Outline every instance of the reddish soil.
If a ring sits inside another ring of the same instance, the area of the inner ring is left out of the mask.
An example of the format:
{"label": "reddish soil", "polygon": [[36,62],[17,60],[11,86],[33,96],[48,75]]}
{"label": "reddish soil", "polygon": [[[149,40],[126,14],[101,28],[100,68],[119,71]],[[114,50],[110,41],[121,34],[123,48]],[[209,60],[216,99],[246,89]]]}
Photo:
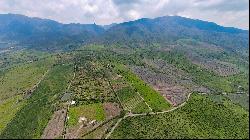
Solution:
{"label": "reddish soil", "polygon": [[109,119],[113,118],[114,117],[119,115],[121,111],[121,108],[119,108],[119,104],[115,103],[105,103],[103,104],[106,115],[106,118]]}
{"label": "reddish soil", "polygon": [[66,116],[66,109],[62,109],[57,111],[53,114],[52,118],[49,122],[45,129],[41,138],[44,139],[54,139],[59,137],[63,135],[62,134],[64,129],[64,124]]}

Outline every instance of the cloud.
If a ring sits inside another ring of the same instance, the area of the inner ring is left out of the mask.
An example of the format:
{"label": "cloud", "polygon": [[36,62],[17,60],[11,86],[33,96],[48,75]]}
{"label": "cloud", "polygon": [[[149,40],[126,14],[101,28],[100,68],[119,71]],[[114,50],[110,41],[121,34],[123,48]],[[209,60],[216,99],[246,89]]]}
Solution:
{"label": "cloud", "polygon": [[131,20],[135,20],[141,18],[153,18],[161,16],[170,15],[176,15],[199,19],[209,21],[215,22],[222,25],[226,26],[230,26],[237,27],[245,29],[249,29],[249,0],[41,0],[37,1],[31,0],[0,0],[0,13],[10,13],[23,14],[28,16],[46,18],[53,19],[65,23],[88,23],[105,24],[118,23]]}
{"label": "cloud", "polygon": [[241,1],[237,0],[210,0],[206,1],[202,0],[197,0],[196,3],[197,6],[203,8],[205,10],[212,10],[224,12],[227,11],[241,11],[248,10],[249,8],[249,0],[239,0]]}

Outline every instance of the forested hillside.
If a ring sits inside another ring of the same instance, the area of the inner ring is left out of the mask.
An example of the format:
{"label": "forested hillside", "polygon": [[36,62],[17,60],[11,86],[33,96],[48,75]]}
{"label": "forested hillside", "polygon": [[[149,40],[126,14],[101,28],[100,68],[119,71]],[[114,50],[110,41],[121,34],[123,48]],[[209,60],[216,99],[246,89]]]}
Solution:
{"label": "forested hillside", "polygon": [[92,24],[62,24],[48,19],[32,18],[20,15],[7,14],[0,16],[0,138],[15,138],[24,139],[28,138],[57,139],[81,139],[144,138],[193,139],[197,138],[204,139],[249,139],[249,36],[249,31],[229,27],[225,27],[209,22],[175,16],[168,16],[151,19],[145,18],[128,22],[103,26]]}

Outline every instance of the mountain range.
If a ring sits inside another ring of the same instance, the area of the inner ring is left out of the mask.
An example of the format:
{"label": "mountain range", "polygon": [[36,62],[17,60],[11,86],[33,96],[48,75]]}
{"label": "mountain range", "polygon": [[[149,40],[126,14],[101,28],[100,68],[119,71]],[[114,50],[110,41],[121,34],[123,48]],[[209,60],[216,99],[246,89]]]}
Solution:
{"label": "mountain range", "polygon": [[177,16],[165,16],[152,19],[146,18],[120,23],[113,23],[109,25],[83,24],[64,24],[48,19],[35,18],[14,14],[0,14],[0,139],[11,139],[15,138],[24,139],[30,138],[39,139],[129,139],[188,139],[249,139],[249,31],[230,27],[224,27],[211,22]]}
{"label": "mountain range", "polygon": [[179,39],[192,39],[220,46],[228,50],[241,52],[242,50],[248,52],[249,44],[249,31],[230,27],[224,27],[211,22],[177,16],[167,16],[155,18],[154,19],[144,18],[133,21],[126,22],[118,24],[114,23],[109,25],[104,26],[93,24],[77,24],[73,23],[69,24],[63,24],[49,19],[33,18],[22,15],[12,14],[0,14],[0,42],[14,42],[23,46],[28,46],[32,48],[46,50],[54,50],[63,49],[70,45],[92,43],[112,44],[116,43],[123,44],[133,47],[141,46],[145,46],[150,43],[154,43],[167,44],[176,42]]}

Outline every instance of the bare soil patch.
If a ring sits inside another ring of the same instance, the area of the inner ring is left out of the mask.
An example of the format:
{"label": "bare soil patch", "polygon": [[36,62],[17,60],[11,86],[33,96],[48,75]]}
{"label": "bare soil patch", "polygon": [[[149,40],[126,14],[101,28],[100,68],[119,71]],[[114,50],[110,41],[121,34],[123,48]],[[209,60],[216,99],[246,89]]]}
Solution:
{"label": "bare soil patch", "polygon": [[42,137],[40,138],[45,139],[54,139],[59,137],[63,135],[62,134],[64,129],[64,124],[66,116],[66,109],[62,109],[57,111],[53,114],[53,115],[51,120],[49,122],[43,133]]}
{"label": "bare soil patch", "polygon": [[[178,76],[171,73],[174,71],[179,71],[176,69],[170,67],[172,66],[168,65],[160,66],[158,65],[162,65],[164,64],[158,64],[163,62],[161,62],[157,63],[158,67],[154,67],[162,71],[168,67],[168,71],[164,71],[167,73],[158,72],[160,71],[156,72],[148,68],[140,67],[133,67],[133,71],[141,78],[147,83],[150,85],[163,96],[165,97],[165,99],[171,102],[173,106],[176,106],[184,102],[187,98],[188,94],[190,91],[185,85],[189,84],[189,85],[193,82],[185,76],[184,75],[181,71],[180,71]],[[154,65],[156,65],[155,62]]]}
{"label": "bare soil patch", "polygon": [[182,86],[166,85],[168,84],[163,85],[157,84],[159,85],[154,86],[154,90],[155,89],[161,93],[165,98],[166,99],[171,102],[173,106],[177,106],[182,103],[186,101],[188,94],[190,91],[184,87]]}
{"label": "bare soil patch", "polygon": [[103,104],[106,116],[107,119],[110,119],[119,115],[120,115],[121,109],[119,106],[120,105],[116,103],[112,103],[108,102],[110,103],[105,103]]}

